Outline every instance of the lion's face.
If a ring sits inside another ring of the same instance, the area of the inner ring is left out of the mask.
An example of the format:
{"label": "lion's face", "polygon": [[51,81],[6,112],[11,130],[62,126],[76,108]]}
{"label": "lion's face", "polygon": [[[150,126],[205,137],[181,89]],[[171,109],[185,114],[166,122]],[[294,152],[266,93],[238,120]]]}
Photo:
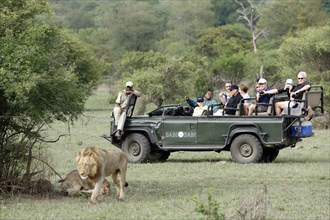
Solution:
{"label": "lion's face", "polygon": [[85,154],[85,152],[81,153],[80,151],[76,159],[77,161],[77,169],[80,175],[83,180],[87,179],[87,177],[94,178],[97,173],[97,163],[95,159],[95,155],[91,154]]}

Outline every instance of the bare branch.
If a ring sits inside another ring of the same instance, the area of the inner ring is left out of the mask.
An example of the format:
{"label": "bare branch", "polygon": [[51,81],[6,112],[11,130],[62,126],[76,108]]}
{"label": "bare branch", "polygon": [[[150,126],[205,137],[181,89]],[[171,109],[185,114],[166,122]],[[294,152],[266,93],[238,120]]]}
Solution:
{"label": "bare branch", "polygon": [[32,158],[40,161],[45,164],[59,177],[61,178],[59,179],[63,179],[59,173],[57,172],[56,171],[52,166],[45,161],[41,159],[34,156],[32,156]]}
{"label": "bare branch", "polygon": [[268,34],[267,29],[268,31],[268,27],[266,27],[258,33],[255,37],[255,39],[258,39],[261,35],[265,37],[267,37]]}

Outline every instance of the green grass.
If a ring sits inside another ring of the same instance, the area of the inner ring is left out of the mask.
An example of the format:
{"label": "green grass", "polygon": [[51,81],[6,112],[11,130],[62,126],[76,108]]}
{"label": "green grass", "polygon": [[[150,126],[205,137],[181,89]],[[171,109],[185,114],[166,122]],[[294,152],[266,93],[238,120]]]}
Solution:
{"label": "green grass", "polygon": [[[278,158],[272,164],[248,164],[244,165],[233,163],[229,152],[179,152],[173,153],[166,163],[140,164],[128,164],[127,180],[129,184],[126,191],[126,202],[118,202],[115,198],[114,187],[111,182],[111,195],[107,196],[105,202],[95,205],[88,204],[88,199],[81,197],[77,198],[61,197],[33,197],[25,195],[16,195],[9,198],[0,198],[0,219],[144,219],[206,219],[206,216],[196,210],[196,203],[207,204],[208,193],[212,191],[212,198],[218,206],[219,214],[235,213],[244,201],[257,198],[257,194],[265,185],[267,189],[267,204],[266,215],[267,219],[329,219],[330,213],[329,203],[330,199],[330,159],[329,138],[330,134],[328,130],[315,130],[315,136],[297,144],[296,148],[287,148],[281,151]],[[60,134],[66,133],[71,135],[62,138],[54,144],[49,144],[49,154],[52,158],[52,166],[63,176],[75,168],[75,157],[78,151],[88,146],[96,145],[106,149],[115,149],[109,142],[99,136],[109,131],[109,121],[112,106],[109,104],[107,91],[97,91],[86,103],[87,112],[72,125],[69,133],[67,124],[59,123],[52,125],[48,132],[49,138],[54,139]],[[58,177],[52,175],[51,180],[57,187],[56,181]]]}

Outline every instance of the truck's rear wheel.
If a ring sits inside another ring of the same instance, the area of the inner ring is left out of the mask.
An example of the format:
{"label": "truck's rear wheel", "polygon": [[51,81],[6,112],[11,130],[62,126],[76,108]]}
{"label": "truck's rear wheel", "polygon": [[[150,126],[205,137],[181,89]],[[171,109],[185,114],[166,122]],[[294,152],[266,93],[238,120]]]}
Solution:
{"label": "truck's rear wheel", "polygon": [[259,162],[262,157],[263,153],[263,149],[261,144],[259,140],[254,136],[249,134],[244,134],[237,136],[233,141],[230,148],[231,155],[234,161],[238,163],[255,163]]}
{"label": "truck's rear wheel", "polygon": [[132,133],[126,137],[122,145],[122,149],[126,154],[130,163],[138,163],[147,162],[148,156],[150,153],[150,143],[148,139],[143,135],[138,133]]}
{"label": "truck's rear wheel", "polygon": [[260,163],[270,163],[274,161],[277,157],[279,153],[279,151],[275,149],[265,149],[264,147],[263,152],[262,159],[261,157]]}

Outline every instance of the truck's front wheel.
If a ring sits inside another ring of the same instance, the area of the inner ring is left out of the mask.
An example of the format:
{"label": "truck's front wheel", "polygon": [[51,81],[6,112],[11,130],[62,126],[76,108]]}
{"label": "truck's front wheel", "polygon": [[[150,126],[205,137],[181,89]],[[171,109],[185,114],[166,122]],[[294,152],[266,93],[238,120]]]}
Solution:
{"label": "truck's front wheel", "polygon": [[125,138],[125,139],[122,146],[122,150],[126,153],[129,162],[134,163],[139,163],[146,162],[150,153],[150,143],[148,139],[143,135],[138,133],[133,133],[129,135]]}
{"label": "truck's front wheel", "polygon": [[255,163],[259,162],[263,154],[263,150],[262,146],[260,142],[255,136],[248,134],[243,134],[238,136],[233,140],[233,141],[230,148],[231,155],[234,161],[238,163]]}

